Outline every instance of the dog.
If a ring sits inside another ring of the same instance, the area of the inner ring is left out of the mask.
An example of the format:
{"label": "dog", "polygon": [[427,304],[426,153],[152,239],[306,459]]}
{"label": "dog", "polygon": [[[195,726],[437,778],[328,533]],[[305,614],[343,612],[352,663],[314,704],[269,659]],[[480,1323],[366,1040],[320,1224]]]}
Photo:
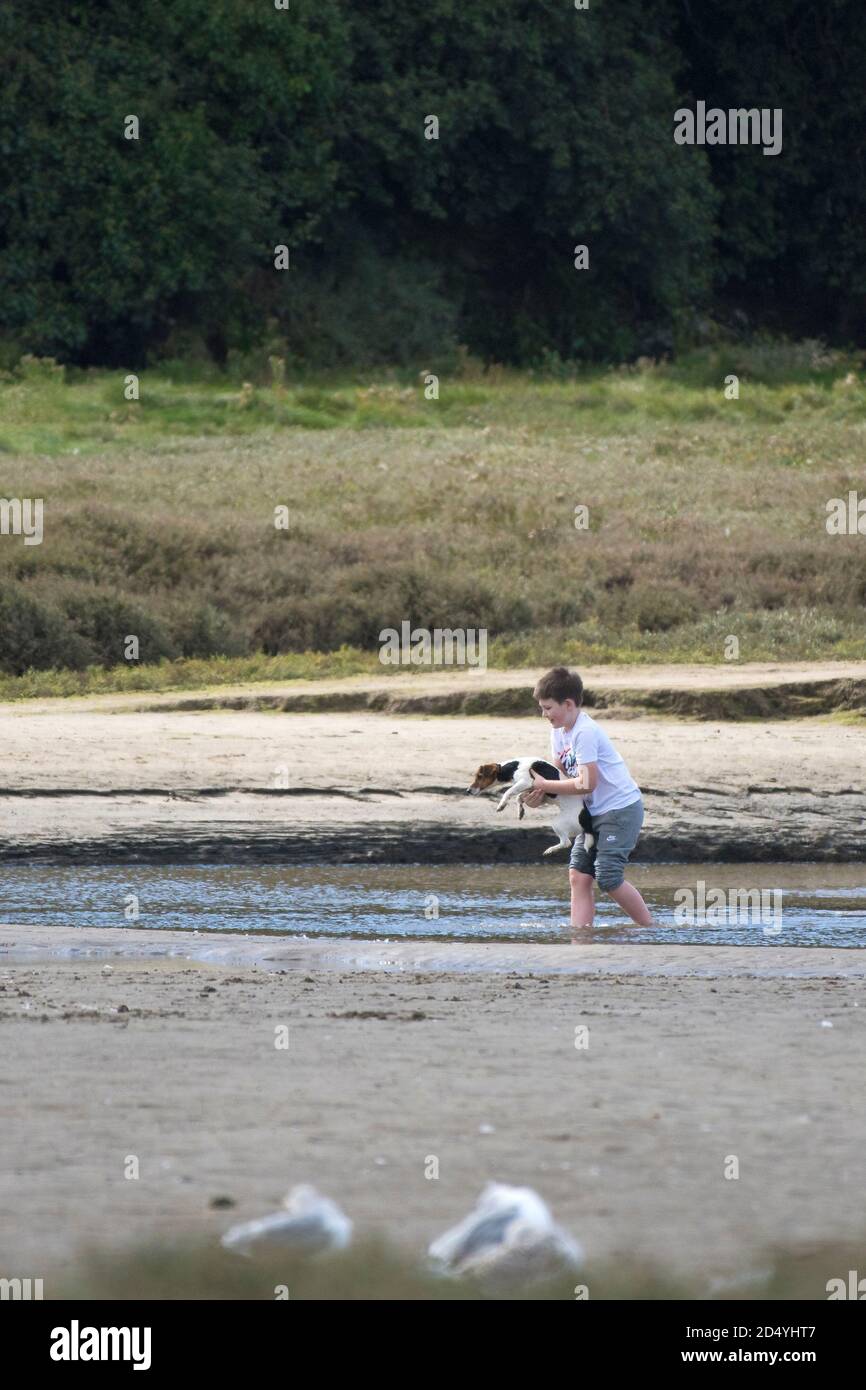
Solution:
{"label": "dog", "polygon": [[[562,775],[556,767],[542,759],[522,758],[500,763],[486,763],[479,766],[472,783],[466,790],[468,794],[477,795],[499,783],[512,783],[496,807],[497,812],[504,810],[507,802],[516,795],[518,803],[518,820],[525,815],[524,799],[534,788],[531,771],[549,780],[561,780]],[[583,832],[584,849],[590,850],[595,842],[591,819],[585,807],[584,798],[579,796],[557,797],[548,793],[544,801],[559,801],[559,810],[551,826],[557,837],[557,843],[543,852],[544,856],[552,855],[563,849],[570,848],[574,839]]]}

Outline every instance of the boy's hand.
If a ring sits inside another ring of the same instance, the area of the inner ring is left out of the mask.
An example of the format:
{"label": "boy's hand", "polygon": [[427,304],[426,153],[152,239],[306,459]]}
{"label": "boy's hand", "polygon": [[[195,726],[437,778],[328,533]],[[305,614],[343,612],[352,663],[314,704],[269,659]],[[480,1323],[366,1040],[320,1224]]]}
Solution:
{"label": "boy's hand", "polygon": [[524,797],[524,805],[534,809],[542,805],[545,797],[556,784],[540,776],[530,769],[530,773],[533,783],[533,790]]}

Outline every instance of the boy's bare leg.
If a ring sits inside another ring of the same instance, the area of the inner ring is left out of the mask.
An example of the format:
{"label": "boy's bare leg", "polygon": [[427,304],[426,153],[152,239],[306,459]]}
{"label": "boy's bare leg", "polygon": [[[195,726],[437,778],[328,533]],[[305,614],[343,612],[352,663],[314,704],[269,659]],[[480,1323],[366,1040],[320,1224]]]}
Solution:
{"label": "boy's bare leg", "polygon": [[572,928],[591,926],[594,918],[594,879],[592,875],[585,874],[575,869],[570,869],[569,873],[571,888],[571,924]]}
{"label": "boy's bare leg", "polygon": [[640,893],[634,886],[625,881],[618,888],[609,890],[609,894],[613,899],[632,919],[637,925],[644,926],[653,925],[653,918]]}

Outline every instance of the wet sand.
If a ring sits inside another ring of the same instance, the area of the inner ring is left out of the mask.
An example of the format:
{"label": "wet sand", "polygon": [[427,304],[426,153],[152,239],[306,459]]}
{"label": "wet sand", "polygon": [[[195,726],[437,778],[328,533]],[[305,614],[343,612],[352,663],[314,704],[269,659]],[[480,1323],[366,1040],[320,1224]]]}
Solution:
{"label": "wet sand", "polygon": [[[687,1274],[700,1295],[714,1278],[741,1274],[774,1241],[801,1248],[858,1231],[866,1116],[859,1102],[866,1027],[866,951],[709,948],[516,947],[229,940],[136,930],[56,932],[0,927],[0,1045],[7,1060],[0,1083],[0,1245],[3,1273],[45,1278],[45,1294],[83,1244],[118,1246],[152,1237],[217,1236],[232,1222],[269,1211],[293,1182],[311,1180],[343,1203],[361,1233],[378,1229],[412,1253],[465,1212],[489,1178],[535,1186],[595,1259],[642,1257]],[[289,1050],[275,1049],[275,1027],[288,1026]],[[129,1154],[141,1164],[138,1181],[123,1178]],[[729,1155],[739,1159],[739,1180],[723,1177]],[[430,1155],[439,1158],[439,1180],[423,1177]],[[574,1047],[577,1027],[589,1028],[587,1049]],[[224,1211],[209,1205],[225,1195],[236,1204]],[[72,947],[91,955],[57,959]]]}
{"label": "wet sand", "polygon": [[604,945],[590,928],[570,938],[570,929],[563,928],[563,944],[544,944],[415,940],[364,940],[347,936],[307,938],[277,934],[157,930],[125,927],[46,927],[0,924],[0,966],[71,960],[106,964],[134,959],[181,959],[199,964],[290,971],[404,972],[541,975],[643,975],[790,979],[805,978],[866,979],[866,949],[769,946],[733,946],[680,944],[675,927],[670,928],[670,945]]}

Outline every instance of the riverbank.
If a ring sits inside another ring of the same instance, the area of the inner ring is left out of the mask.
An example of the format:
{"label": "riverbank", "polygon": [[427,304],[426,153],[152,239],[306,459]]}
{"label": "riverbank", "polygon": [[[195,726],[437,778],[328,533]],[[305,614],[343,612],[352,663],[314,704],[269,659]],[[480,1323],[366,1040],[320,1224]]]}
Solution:
{"label": "riverbank", "polygon": [[[54,862],[505,863],[536,863],[551,841],[547,811],[532,812],[519,824],[511,809],[497,817],[492,799],[464,795],[478,764],[548,750],[548,729],[538,717],[517,717],[518,698],[528,715],[534,672],[463,672],[309,682],[157,696],[118,695],[2,704],[5,756],[0,802],[4,828],[0,857]],[[866,721],[857,714],[861,664],[794,667],[586,669],[596,701],[611,700],[610,708],[593,706],[641,786],[648,811],[637,857],[642,862],[844,862],[860,860],[866,830]],[[753,720],[667,715],[624,701],[638,698],[672,706],[678,699],[697,707],[741,699],[788,716]],[[844,690],[856,704],[829,714],[793,717],[791,700],[825,704]],[[424,707],[460,707],[464,713],[424,713]]]}

